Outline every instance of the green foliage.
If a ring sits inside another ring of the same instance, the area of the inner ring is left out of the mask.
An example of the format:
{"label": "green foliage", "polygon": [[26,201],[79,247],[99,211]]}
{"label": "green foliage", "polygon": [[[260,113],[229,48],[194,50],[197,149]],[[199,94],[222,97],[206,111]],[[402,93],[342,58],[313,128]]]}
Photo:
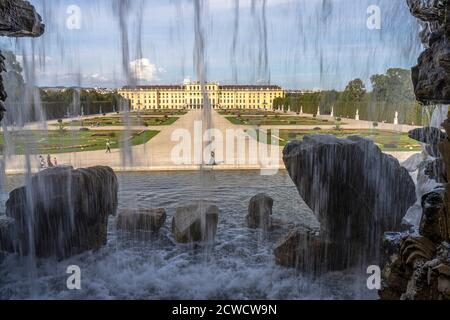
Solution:
{"label": "green foliage", "polygon": [[349,82],[344,91],[341,95],[341,99],[344,101],[353,102],[359,102],[363,99],[365,94],[366,94],[366,90],[365,85],[361,79],[356,79]]}
{"label": "green foliage", "polygon": [[331,114],[331,110],[334,106],[334,115],[338,117],[343,117],[354,118],[356,114],[356,110],[359,110],[360,119],[379,122],[393,122],[395,115],[395,111],[399,111],[399,122],[405,124],[414,124],[418,125],[422,124],[422,108],[418,102],[416,102],[411,78],[411,74],[409,70],[395,68],[386,70],[386,74],[371,76],[372,92],[368,92],[365,85],[361,79],[355,79],[349,82],[344,91],[340,92],[334,90],[310,93],[298,94],[289,94],[284,98],[278,98],[274,100],[274,108],[279,110],[283,106],[290,105],[292,111],[299,112],[303,106],[303,112],[315,115],[319,106],[323,115]]}

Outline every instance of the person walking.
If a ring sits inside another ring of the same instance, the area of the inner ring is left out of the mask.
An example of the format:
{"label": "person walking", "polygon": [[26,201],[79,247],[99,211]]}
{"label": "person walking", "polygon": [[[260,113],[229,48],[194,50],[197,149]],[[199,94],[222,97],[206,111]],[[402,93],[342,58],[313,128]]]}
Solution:
{"label": "person walking", "polygon": [[47,165],[49,168],[54,167],[53,163],[52,163],[50,154],[48,154],[47,159]]}
{"label": "person walking", "polygon": [[41,169],[45,169],[45,163],[44,159],[42,155],[39,155],[39,164]]}
{"label": "person walking", "polygon": [[106,153],[111,153],[111,147],[110,140],[107,140],[106,145]]}

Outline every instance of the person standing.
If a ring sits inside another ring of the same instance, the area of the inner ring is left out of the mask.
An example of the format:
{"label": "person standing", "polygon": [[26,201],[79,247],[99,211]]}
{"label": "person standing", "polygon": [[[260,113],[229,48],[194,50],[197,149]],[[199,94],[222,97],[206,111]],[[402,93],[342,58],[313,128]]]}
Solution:
{"label": "person standing", "polygon": [[53,162],[54,166],[58,166],[57,158],[55,157],[54,156],[54,161]]}
{"label": "person standing", "polygon": [[110,140],[107,140],[106,145],[106,153],[111,153],[111,147]]}
{"label": "person standing", "polygon": [[215,166],[217,165],[215,157],[215,152],[213,151],[211,151],[211,154],[210,165]]}

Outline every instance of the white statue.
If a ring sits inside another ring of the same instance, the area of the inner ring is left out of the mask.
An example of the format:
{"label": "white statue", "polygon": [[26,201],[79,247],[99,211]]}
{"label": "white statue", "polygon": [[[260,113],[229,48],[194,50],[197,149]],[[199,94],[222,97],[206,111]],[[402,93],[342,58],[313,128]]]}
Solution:
{"label": "white statue", "polygon": [[331,112],[330,116],[333,117],[334,117],[334,106],[332,106],[331,111]]}
{"label": "white statue", "polygon": [[303,115],[303,107],[301,106],[300,114]]}
{"label": "white statue", "polygon": [[320,106],[318,106],[317,115],[318,118],[321,114],[320,111]]}
{"label": "white statue", "polygon": [[394,125],[398,125],[399,123],[398,112],[397,111],[395,112]]}
{"label": "white statue", "polygon": [[356,113],[355,120],[358,121],[360,120],[359,111],[357,108]]}

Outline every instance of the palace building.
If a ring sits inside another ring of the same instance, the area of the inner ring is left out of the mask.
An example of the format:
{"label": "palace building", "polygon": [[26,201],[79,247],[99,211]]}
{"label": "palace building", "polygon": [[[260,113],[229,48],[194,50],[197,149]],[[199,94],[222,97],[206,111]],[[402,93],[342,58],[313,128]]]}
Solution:
{"label": "palace building", "polygon": [[284,91],[281,87],[272,85],[221,85],[213,83],[205,84],[203,93],[199,83],[189,83],[182,85],[160,85],[129,87],[127,86],[118,90],[119,95],[130,101],[130,109],[135,110],[158,109],[201,109],[204,105],[204,99],[207,98],[210,106],[215,109],[262,109],[268,110],[273,108],[273,102],[275,98],[280,98],[284,97]]}

